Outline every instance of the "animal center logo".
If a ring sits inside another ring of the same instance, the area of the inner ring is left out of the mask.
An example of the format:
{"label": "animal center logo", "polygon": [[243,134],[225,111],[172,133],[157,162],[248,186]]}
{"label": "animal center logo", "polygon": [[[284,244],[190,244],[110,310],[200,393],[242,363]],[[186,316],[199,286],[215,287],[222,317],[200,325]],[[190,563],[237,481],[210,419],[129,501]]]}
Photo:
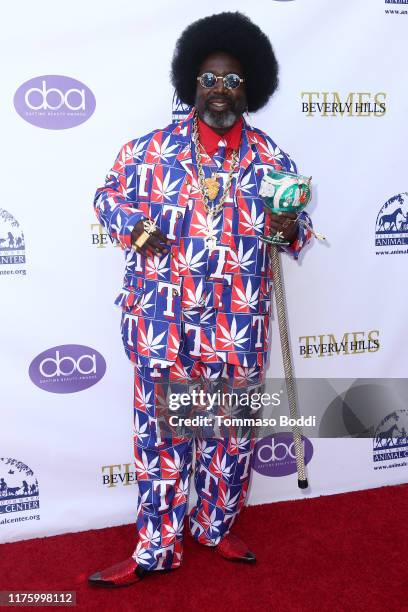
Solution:
{"label": "animal center logo", "polygon": [[381,421],[376,430],[373,440],[373,460],[375,464],[375,469],[381,469],[381,467],[406,467],[408,463],[408,409],[397,410],[389,414]]}
{"label": "animal center logo", "polygon": [[377,254],[400,254],[408,252],[408,192],[403,192],[392,197],[382,206],[377,216],[375,232],[375,245]]}
{"label": "animal center logo", "polygon": [[38,482],[30,468],[22,462],[12,458],[0,458],[0,515],[17,512],[21,512],[39,508],[39,489]]}
{"label": "animal center logo", "polygon": [[11,274],[26,273],[25,265],[26,261],[25,250],[25,240],[23,231],[18,221],[7,210],[0,208],[0,275]]}

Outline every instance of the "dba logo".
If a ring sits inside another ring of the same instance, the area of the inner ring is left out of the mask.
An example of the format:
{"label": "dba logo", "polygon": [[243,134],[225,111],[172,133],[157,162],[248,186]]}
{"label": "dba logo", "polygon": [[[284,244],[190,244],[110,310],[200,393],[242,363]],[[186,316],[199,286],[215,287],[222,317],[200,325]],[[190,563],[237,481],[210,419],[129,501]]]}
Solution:
{"label": "dba logo", "polygon": [[377,254],[399,254],[408,252],[408,192],[403,192],[392,197],[382,206],[377,216],[375,232],[375,244]]}
{"label": "dba logo", "polygon": [[81,345],[63,345],[54,347],[43,352],[32,361],[29,370],[29,375],[33,383],[42,389],[55,393],[72,393],[86,389],[97,383],[104,375],[106,371],[106,362],[102,355],[94,349]]}
{"label": "dba logo", "polygon": [[[264,476],[279,477],[289,475],[296,472],[296,458],[293,437],[290,433],[282,432],[263,438],[255,445],[254,460],[253,466],[256,471]],[[302,436],[305,464],[309,463],[313,455],[313,448],[312,444],[308,438]]]}
{"label": "dba logo", "polygon": [[28,122],[39,127],[50,129],[67,129],[78,125],[84,122],[93,114],[96,104],[95,97],[89,88],[81,82],[69,77],[54,75],[46,75],[31,79],[20,86],[14,95],[14,106],[19,115]]}

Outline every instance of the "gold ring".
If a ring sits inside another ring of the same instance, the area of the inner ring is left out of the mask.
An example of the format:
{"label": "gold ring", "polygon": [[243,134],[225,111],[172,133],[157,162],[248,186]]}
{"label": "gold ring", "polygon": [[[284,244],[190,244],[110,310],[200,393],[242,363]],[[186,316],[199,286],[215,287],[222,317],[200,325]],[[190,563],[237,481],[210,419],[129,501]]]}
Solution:
{"label": "gold ring", "polygon": [[142,233],[133,244],[134,247],[141,248],[146,242],[149,239],[150,235],[148,232],[144,231]]}
{"label": "gold ring", "polygon": [[149,235],[155,232],[157,228],[157,226],[154,221],[153,221],[149,219],[145,219],[143,222],[144,229]]}

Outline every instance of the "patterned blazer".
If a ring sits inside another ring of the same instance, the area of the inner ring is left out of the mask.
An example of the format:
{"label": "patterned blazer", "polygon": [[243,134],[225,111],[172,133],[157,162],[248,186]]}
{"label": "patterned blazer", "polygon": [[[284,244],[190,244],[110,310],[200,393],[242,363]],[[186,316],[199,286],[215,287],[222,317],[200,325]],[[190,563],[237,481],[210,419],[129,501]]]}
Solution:
{"label": "patterned blazer", "polygon": [[[197,179],[197,169],[192,135],[193,111],[185,120],[154,131],[123,146],[106,178],[105,185],[97,190],[94,202],[97,217],[112,238],[117,240],[124,251],[126,263],[122,289],[115,302],[122,309],[121,328],[123,343],[127,355],[134,364],[162,367],[172,364],[176,359],[180,343],[181,317],[180,270],[188,265],[195,253],[180,252],[180,234],[184,218],[190,223],[192,235],[200,230],[199,225],[191,223],[197,200],[201,195]],[[267,356],[269,337],[271,270],[268,247],[259,240],[269,219],[259,194],[261,180],[271,167],[297,172],[294,162],[263,132],[243,122],[239,162],[223,212],[229,231],[223,232],[220,246],[223,250],[222,267],[218,277],[212,278],[220,303],[214,340],[215,358],[249,367],[264,364]],[[144,258],[131,248],[131,233],[136,223],[146,217],[154,219],[163,232],[171,241],[170,254]],[[286,250],[297,258],[301,249],[310,238],[310,231],[299,225],[298,237]],[[304,211],[301,216],[310,223],[308,216]]]}

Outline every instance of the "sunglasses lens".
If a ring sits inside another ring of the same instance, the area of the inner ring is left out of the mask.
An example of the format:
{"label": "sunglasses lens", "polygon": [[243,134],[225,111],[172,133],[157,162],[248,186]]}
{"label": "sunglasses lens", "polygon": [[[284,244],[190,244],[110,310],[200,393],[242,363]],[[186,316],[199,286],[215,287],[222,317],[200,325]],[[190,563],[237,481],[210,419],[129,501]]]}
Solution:
{"label": "sunglasses lens", "polygon": [[216,78],[214,74],[209,72],[205,73],[201,76],[200,81],[201,85],[205,88],[210,88],[214,86],[216,82]]}
{"label": "sunglasses lens", "polygon": [[232,89],[239,87],[240,83],[240,77],[236,74],[231,73],[231,74],[226,75],[224,79],[225,85],[227,88]]}

